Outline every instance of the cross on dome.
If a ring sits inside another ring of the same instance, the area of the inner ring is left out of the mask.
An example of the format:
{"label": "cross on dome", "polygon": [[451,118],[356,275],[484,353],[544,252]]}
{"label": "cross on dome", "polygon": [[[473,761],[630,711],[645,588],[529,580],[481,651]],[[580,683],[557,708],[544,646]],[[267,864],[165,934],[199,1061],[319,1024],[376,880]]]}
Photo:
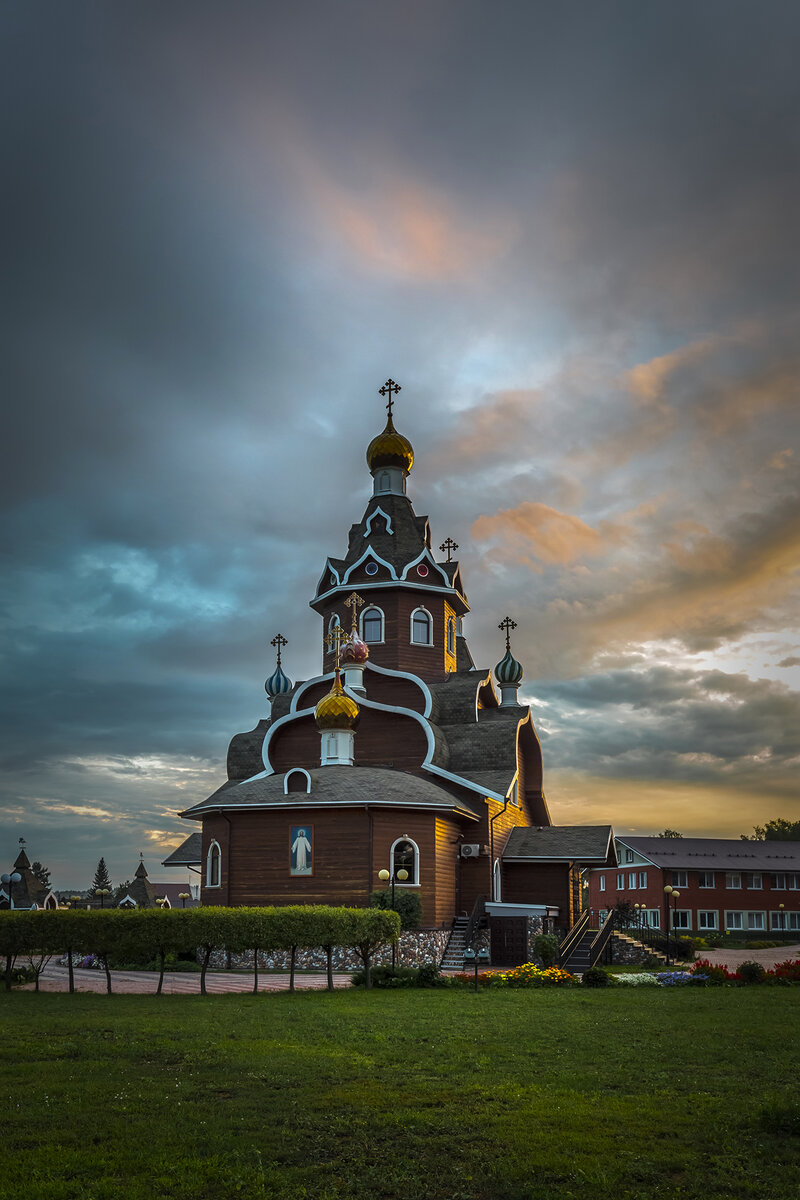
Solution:
{"label": "cross on dome", "polygon": [[358,618],[358,610],[364,603],[363,598],[354,591],[344,602],[345,607],[351,609],[352,623],[351,627],[353,632],[357,630]]}
{"label": "cross on dome", "polygon": [[271,641],[271,645],[277,648],[277,667],[280,668],[281,664],[281,649],[289,643],[279,632]]}
{"label": "cross on dome", "polygon": [[505,630],[506,642],[506,650],[510,652],[510,630],[517,628],[517,623],[508,616],[506,616],[498,627],[501,631]]}
{"label": "cross on dome", "polygon": [[397,384],[390,378],[386,382],[379,390],[379,394],[385,397],[388,393],[388,400],[386,406],[389,416],[391,419],[393,405],[392,392],[397,393],[401,390],[401,386]]}
{"label": "cross on dome", "polygon": [[452,552],[458,549],[458,544],[452,539],[449,536],[441,545],[439,549],[447,554],[447,563],[451,562],[452,558]]}

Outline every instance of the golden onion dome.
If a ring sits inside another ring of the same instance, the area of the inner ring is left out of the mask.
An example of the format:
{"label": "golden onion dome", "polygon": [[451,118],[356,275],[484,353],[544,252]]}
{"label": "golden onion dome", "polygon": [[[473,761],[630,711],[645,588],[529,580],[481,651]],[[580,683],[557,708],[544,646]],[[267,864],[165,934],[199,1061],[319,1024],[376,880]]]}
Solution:
{"label": "golden onion dome", "polygon": [[391,413],[389,413],[385,429],[371,441],[366,452],[366,458],[371,474],[383,467],[400,467],[407,475],[411,469],[414,459],[413,449],[408,439],[396,431],[393,424]]}
{"label": "golden onion dome", "polygon": [[356,702],[344,692],[341,682],[340,675],[337,668],[331,689],[317,704],[315,710],[315,720],[319,730],[354,729],[359,719],[359,708]]}

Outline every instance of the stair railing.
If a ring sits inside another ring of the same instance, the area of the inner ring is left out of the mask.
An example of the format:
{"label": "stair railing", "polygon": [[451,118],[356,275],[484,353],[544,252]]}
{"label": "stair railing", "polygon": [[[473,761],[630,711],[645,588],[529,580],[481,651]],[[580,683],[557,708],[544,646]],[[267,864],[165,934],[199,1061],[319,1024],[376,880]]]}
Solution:
{"label": "stair railing", "polygon": [[559,946],[559,965],[563,966],[587,929],[589,925],[592,910],[586,909],[568,932]]}
{"label": "stair railing", "polygon": [[485,909],[486,899],[485,895],[480,894],[476,899],[471,913],[468,922],[465,933],[465,949],[471,948],[475,933],[485,918]]}
{"label": "stair railing", "polygon": [[615,930],[615,913],[613,909],[607,916],[600,929],[590,945],[589,952],[589,967],[594,966],[600,959],[607,946],[610,939]]}

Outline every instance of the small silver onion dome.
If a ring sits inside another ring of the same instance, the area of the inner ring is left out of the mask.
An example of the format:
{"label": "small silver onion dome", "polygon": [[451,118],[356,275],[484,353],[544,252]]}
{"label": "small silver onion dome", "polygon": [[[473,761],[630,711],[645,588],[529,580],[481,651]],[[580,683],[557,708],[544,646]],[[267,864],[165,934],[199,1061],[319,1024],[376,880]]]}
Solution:
{"label": "small silver onion dome", "polygon": [[271,699],[277,696],[285,694],[292,690],[293,684],[291,680],[284,672],[279,665],[274,673],[265,681],[265,690],[267,694]]}
{"label": "small silver onion dome", "polygon": [[503,658],[494,668],[495,678],[500,685],[520,685],[524,672],[522,665],[514,658],[509,647]]}

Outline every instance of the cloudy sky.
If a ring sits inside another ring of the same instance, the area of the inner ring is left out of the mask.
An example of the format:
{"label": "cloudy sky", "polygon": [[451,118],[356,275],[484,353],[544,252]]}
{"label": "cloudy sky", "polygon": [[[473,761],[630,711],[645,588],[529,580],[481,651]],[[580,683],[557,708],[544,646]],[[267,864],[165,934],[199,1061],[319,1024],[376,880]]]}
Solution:
{"label": "cloudy sky", "polygon": [[377,389],[390,375],[404,386],[395,416],[418,454],[408,490],[439,540],[455,537],[473,612],[465,626],[476,661],[489,667],[503,652],[497,622],[508,612],[519,622],[514,641],[544,746],[547,794],[556,823],[612,821],[618,830],[735,836],[772,817],[800,818],[800,637],[798,633],[800,280],[800,13],[795,3],[454,1],[92,4],[21,0],[0,14],[6,398],[2,503],[4,705],[0,847],[9,860],[21,835],[62,887],[86,886],[102,853],[116,882],[132,875],[141,849],[154,876],[163,854],[194,828],[174,816],[220,783],[228,738],[262,716],[273,634],[289,637],[284,663],[295,680],[318,672],[319,619],[306,607],[326,554],[340,555],[370,491],[363,451],[385,416]]}

